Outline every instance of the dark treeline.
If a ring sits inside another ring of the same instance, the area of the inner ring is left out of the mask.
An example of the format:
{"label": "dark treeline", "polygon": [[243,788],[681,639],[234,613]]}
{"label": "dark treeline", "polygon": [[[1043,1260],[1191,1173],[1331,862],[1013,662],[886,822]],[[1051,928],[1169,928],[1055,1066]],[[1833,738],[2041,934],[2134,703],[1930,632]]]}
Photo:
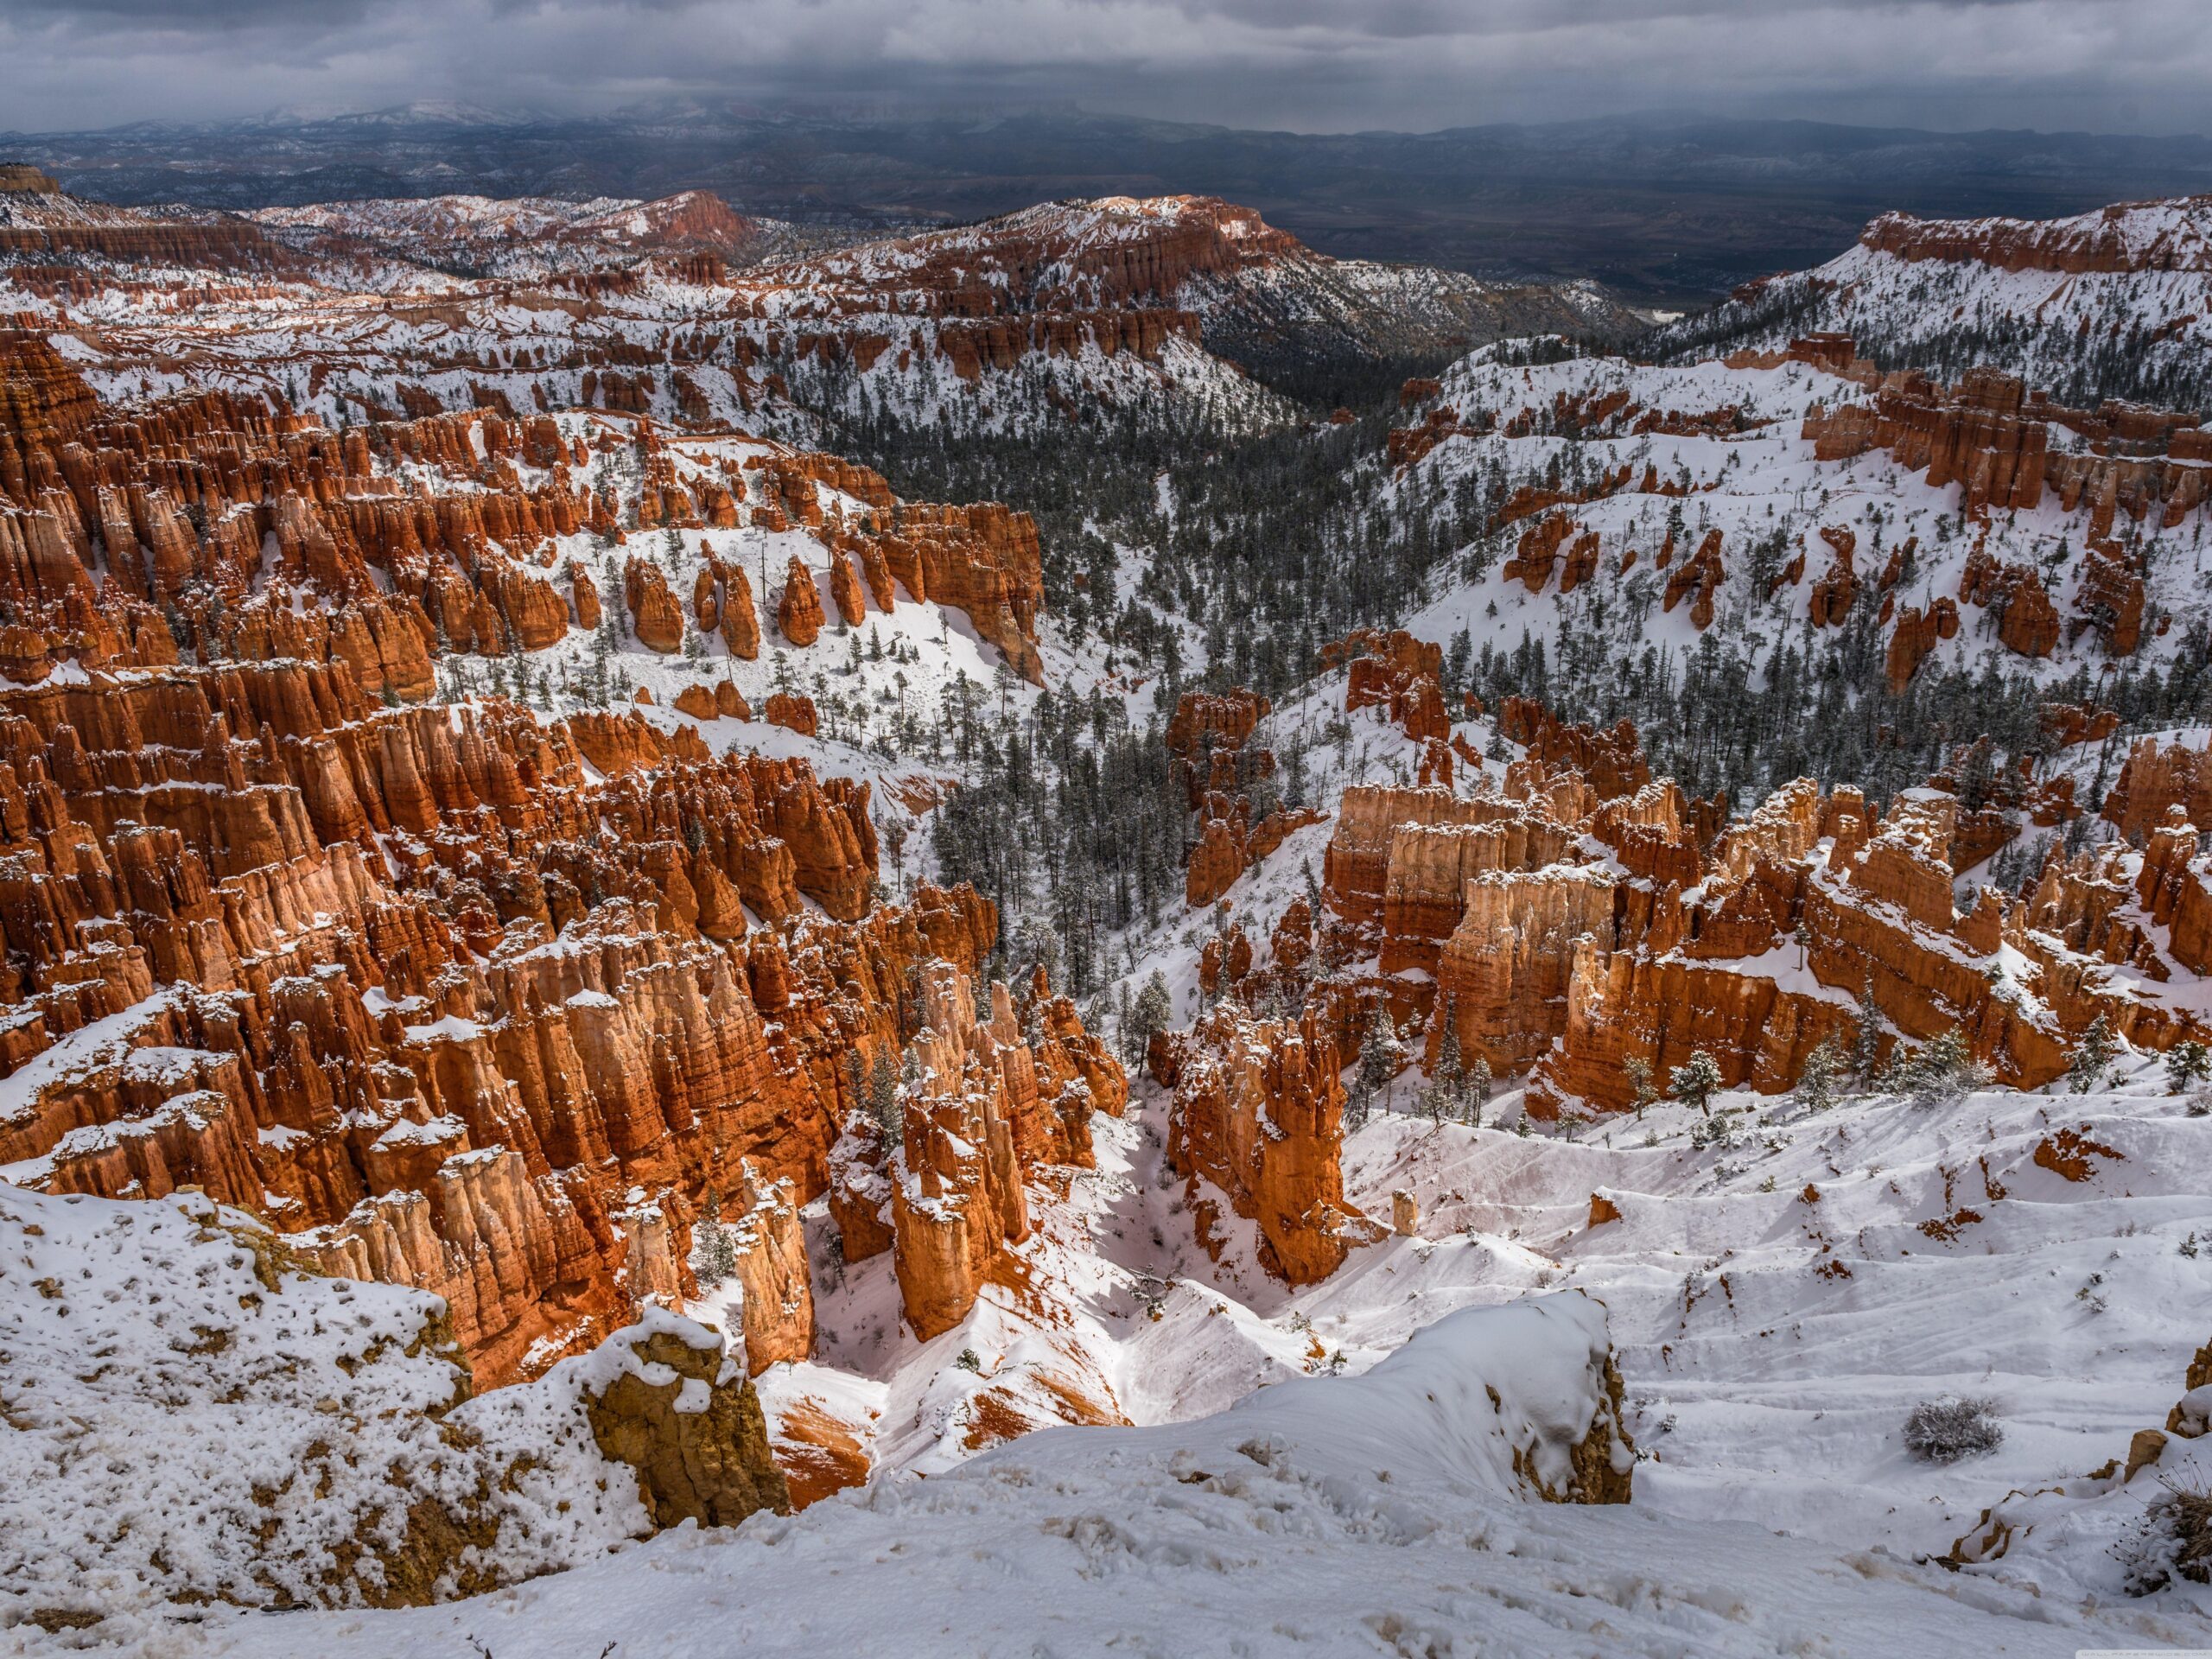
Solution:
{"label": "dark treeline", "polygon": [[1000,943],[1005,966],[1017,972],[1041,961],[1059,984],[1078,996],[1089,995],[1122,971],[1108,954],[1109,935],[1139,925],[1149,926],[1181,899],[1186,817],[1183,793],[1156,721],[1133,731],[1121,710],[1093,690],[1087,698],[1046,692],[1024,719],[1007,718],[982,734],[968,781],[931,819],[932,844],[944,880],[969,882],[1000,899],[1010,913]]}
{"label": "dark treeline", "polygon": [[[1024,434],[982,437],[880,416],[846,423],[837,432],[841,450],[880,469],[903,497],[951,500],[1001,499],[1039,518],[1051,606],[1078,645],[1095,636],[1116,646],[1128,664],[1173,683],[1245,684],[1277,697],[1312,677],[1320,645],[1358,626],[1395,623],[1419,602],[1429,581],[1478,525],[1467,500],[1439,497],[1411,512],[1385,512],[1376,499],[1388,477],[1382,454],[1405,363],[1381,376],[1389,392],[1339,423],[1317,418],[1255,434],[1231,433],[1205,416],[1135,407]],[[1157,550],[1140,579],[1123,582],[1117,544]],[[1185,627],[1202,643],[1202,653],[1186,651]]]}
{"label": "dark treeline", "polygon": [[[876,467],[908,499],[1004,500],[1038,517],[1052,613],[1071,643],[1099,652],[1109,671],[1151,682],[1154,695],[1135,716],[1090,687],[1055,687],[1022,715],[1015,700],[982,693],[962,703],[956,742],[967,782],[931,821],[931,845],[945,879],[972,880],[1003,907],[1002,969],[1042,961],[1074,995],[1092,997],[1125,972],[1122,940],[1179,910],[1183,866],[1197,826],[1161,728],[1182,690],[1245,684],[1283,702],[1318,674],[1319,646],[1356,626],[1399,624],[1444,581],[1476,580],[1508,550],[1513,533],[1489,531],[1491,515],[1519,487],[1589,487],[1598,469],[1574,430],[1532,471],[1490,456],[1452,479],[1432,468],[1393,477],[1383,442],[1398,414],[1395,374],[1345,421],[1312,408],[1305,419],[1254,432],[1205,406],[1133,405],[1017,435],[978,434],[871,412],[840,423],[831,446]],[[2096,661],[2063,682],[2039,683],[1993,645],[1967,665],[1926,664],[1901,694],[1885,687],[1886,636],[1870,585],[1840,629],[1821,632],[1732,606],[1687,649],[1646,642],[1656,583],[1585,589],[1554,637],[1474,653],[1465,632],[1446,643],[1447,691],[1471,690],[1492,708],[1510,694],[1533,696],[1573,721],[1636,722],[1656,773],[1744,810],[1796,776],[1860,786],[1881,806],[1984,737],[1998,766],[2047,751],[2041,711],[2050,702],[2094,703],[2120,712],[2123,733],[2212,719],[2212,651],[2199,625],[2169,664]],[[1785,525],[1747,551],[1754,592],[1786,561],[1790,537]],[[2087,805],[2096,807],[2125,748],[2110,743]],[[1790,291],[1778,284],[1765,321],[1795,326]],[[1533,362],[1573,348],[1533,341],[1520,350]]]}
{"label": "dark treeline", "polygon": [[[1154,925],[1181,906],[1184,864],[1196,826],[1163,735],[1164,718],[1185,688],[1247,685],[1280,700],[1318,673],[1319,645],[1356,626],[1401,620],[1478,526],[1481,507],[1466,490],[1389,508],[1382,452],[1402,380],[1428,364],[1397,362],[1376,370],[1351,421],[1326,419],[1328,406],[1265,432],[1240,432],[1206,408],[1128,407],[1023,434],[981,435],[872,413],[839,425],[834,447],[877,468],[907,499],[1003,500],[1038,518],[1052,614],[1072,644],[1103,648],[1111,669],[1154,681],[1153,710],[1136,724],[1094,690],[1049,690],[1027,715],[982,707],[962,789],[931,817],[931,846],[944,879],[972,880],[1005,909],[1001,966],[1013,972],[1041,960],[1074,995],[1090,996],[1125,970],[1112,951],[1116,935]],[[1339,403],[1351,385],[1338,374],[1325,388]],[[1123,548],[1150,549],[1149,559],[1124,562]]]}
{"label": "dark treeline", "polygon": [[1462,683],[1491,705],[1510,694],[1535,697],[1567,718],[1607,726],[1624,716],[1636,723],[1656,775],[1671,776],[1694,794],[1724,791],[1738,809],[1800,776],[1859,785],[1878,805],[1943,768],[1957,748],[1986,736],[2002,761],[2050,753],[2041,713],[2048,703],[2095,703],[2120,713],[2122,733],[2212,719],[2212,650],[2202,630],[2193,631],[2181,654],[2165,668],[2123,661],[2094,673],[2085,664],[2066,681],[2045,685],[2003,666],[1993,650],[1974,668],[1923,669],[1899,694],[1889,691],[1884,674],[1885,642],[1871,605],[1860,605],[1846,624],[1840,645],[1811,658],[1800,639],[1783,639],[1762,653],[1758,640],[1711,630],[1686,654],[1649,647],[1624,661],[1570,645],[1548,654],[1541,640],[1526,638],[1509,653],[1452,652],[1450,664],[1466,663]]}

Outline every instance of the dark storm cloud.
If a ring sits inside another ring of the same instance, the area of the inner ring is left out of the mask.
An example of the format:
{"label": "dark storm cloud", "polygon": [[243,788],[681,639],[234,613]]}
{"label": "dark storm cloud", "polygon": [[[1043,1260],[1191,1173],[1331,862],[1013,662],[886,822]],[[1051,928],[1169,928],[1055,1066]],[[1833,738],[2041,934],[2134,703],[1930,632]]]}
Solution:
{"label": "dark storm cloud", "polygon": [[334,112],[419,99],[480,106],[597,109],[662,95],[750,99],[1071,99],[1090,107],[1179,118],[1314,130],[1417,128],[1666,109],[1955,128],[1993,125],[2161,131],[2199,128],[2212,51],[2202,0],[0,0],[0,127],[54,130],[143,118],[216,118],[289,108]]}

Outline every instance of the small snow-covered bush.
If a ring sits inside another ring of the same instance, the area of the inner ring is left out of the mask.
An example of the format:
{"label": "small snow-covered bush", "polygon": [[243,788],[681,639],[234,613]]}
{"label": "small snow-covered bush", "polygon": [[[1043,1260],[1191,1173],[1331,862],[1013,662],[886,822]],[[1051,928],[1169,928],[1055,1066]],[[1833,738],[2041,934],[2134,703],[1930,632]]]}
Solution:
{"label": "small snow-covered bush", "polygon": [[2177,1576],[2197,1584],[2212,1583],[2212,1488],[2169,1483],[2166,1491],[2151,1501],[2135,1528],[2113,1548],[2126,1571],[2125,1586],[2129,1595],[2148,1595],[2165,1587]]}
{"label": "small snow-covered bush", "polygon": [[2003,1428],[1994,1417],[1995,1402],[1986,1398],[1968,1397],[1926,1401],[1915,1407],[1904,1424],[1904,1439],[1908,1450],[1921,1461],[1945,1465],[1995,1451],[2003,1441]]}

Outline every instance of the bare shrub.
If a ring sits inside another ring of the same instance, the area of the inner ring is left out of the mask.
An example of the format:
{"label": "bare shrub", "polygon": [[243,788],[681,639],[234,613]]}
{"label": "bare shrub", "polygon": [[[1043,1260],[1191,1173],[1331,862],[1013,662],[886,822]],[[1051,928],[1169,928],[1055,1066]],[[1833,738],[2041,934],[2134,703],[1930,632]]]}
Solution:
{"label": "bare shrub", "polygon": [[2165,1491],[2150,1502],[2133,1531],[2113,1548],[2126,1571],[2125,1586],[2130,1595],[2147,1595],[2166,1587],[2177,1577],[2198,1584],[2212,1583],[2212,1488],[2168,1481]]}
{"label": "bare shrub", "polygon": [[1913,1456],[1927,1463],[1947,1465],[1997,1450],[2005,1435],[1995,1416],[1995,1402],[1983,1397],[1955,1397],[1922,1402],[1910,1414],[1903,1431],[1905,1445]]}

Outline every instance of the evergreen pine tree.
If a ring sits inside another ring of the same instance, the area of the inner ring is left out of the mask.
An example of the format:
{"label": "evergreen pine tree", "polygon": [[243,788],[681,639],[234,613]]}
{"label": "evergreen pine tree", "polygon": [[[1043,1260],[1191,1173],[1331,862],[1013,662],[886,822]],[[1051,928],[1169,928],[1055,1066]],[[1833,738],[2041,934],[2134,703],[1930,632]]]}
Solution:
{"label": "evergreen pine tree", "polygon": [[1696,1107],[1703,1116],[1710,1116],[1712,1096],[1722,1087],[1722,1076],[1717,1062],[1708,1052],[1700,1049],[1694,1051],[1688,1063],[1673,1070],[1670,1075],[1671,1092],[1676,1100]]}
{"label": "evergreen pine tree", "polygon": [[1808,1056],[1795,1088],[1796,1099],[1808,1111],[1825,1111],[1836,1104],[1840,1096],[1840,1081],[1847,1065],[1841,1046],[1833,1036],[1823,1039]]}
{"label": "evergreen pine tree", "polygon": [[904,1135],[898,1072],[893,1065],[887,1049],[879,1049],[869,1075],[866,1098],[868,1115],[876,1124],[886,1146],[899,1146]]}
{"label": "evergreen pine tree", "polygon": [[1493,1081],[1491,1069],[1486,1058],[1478,1055],[1467,1074],[1465,1095],[1465,1116],[1470,1127],[1481,1128],[1484,1109],[1491,1100]]}
{"label": "evergreen pine tree", "polygon": [[2169,1090],[2176,1094],[2187,1094],[2212,1071],[2212,1052],[2203,1043],[2192,1039],[2177,1045],[2168,1052],[2165,1065]]}
{"label": "evergreen pine tree", "polygon": [[1913,1054],[1899,1070],[1899,1080],[1905,1092],[1917,1104],[1924,1106],[1947,1104],[1976,1088],[1986,1085],[1989,1074],[1974,1057],[1962,1031],[1955,1026]]}
{"label": "evergreen pine tree", "polygon": [[1122,1034],[1125,1063],[1134,1065],[1143,1064],[1154,1034],[1172,1026],[1173,1016],[1173,995],[1163,973],[1155,969],[1132,1003],[1128,1019],[1124,1021]]}
{"label": "evergreen pine tree", "polygon": [[1640,1118],[1645,1108],[1659,1096],[1650,1062],[1639,1056],[1630,1056],[1623,1061],[1623,1074],[1630,1089],[1635,1110]]}
{"label": "evergreen pine tree", "polygon": [[736,1269],[736,1243],[730,1230],[721,1222],[719,1194],[709,1192],[694,1234],[691,1267],[702,1291],[714,1288],[728,1279]]}
{"label": "evergreen pine tree", "polygon": [[1378,1002],[1371,1010],[1358,1058],[1359,1078],[1370,1100],[1392,1084],[1402,1050],[1386,1008]]}
{"label": "evergreen pine tree", "polygon": [[1850,1060],[1850,1072],[1861,1091],[1871,1092],[1879,1086],[1883,1067],[1883,1016],[1875,1000],[1871,978],[1864,982],[1857,1007]]}
{"label": "evergreen pine tree", "polygon": [[2112,1066],[2119,1051],[2106,1016],[2100,1014],[2081,1037],[2069,1057],[2067,1071],[2069,1090],[2075,1094],[2087,1094],[2099,1086]]}

